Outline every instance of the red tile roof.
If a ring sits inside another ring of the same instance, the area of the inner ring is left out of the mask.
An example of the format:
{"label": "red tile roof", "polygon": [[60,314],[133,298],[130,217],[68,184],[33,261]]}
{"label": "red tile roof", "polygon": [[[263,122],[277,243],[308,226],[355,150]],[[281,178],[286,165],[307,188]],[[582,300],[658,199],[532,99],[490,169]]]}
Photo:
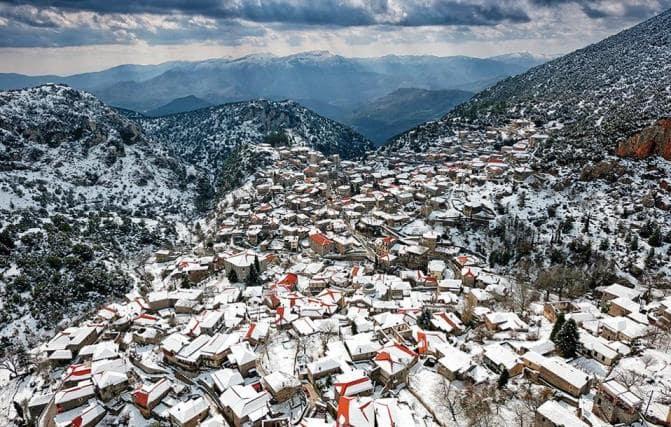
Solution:
{"label": "red tile roof", "polygon": [[310,240],[316,243],[317,245],[322,246],[326,246],[333,243],[330,239],[323,234],[319,233],[317,233],[310,236]]}

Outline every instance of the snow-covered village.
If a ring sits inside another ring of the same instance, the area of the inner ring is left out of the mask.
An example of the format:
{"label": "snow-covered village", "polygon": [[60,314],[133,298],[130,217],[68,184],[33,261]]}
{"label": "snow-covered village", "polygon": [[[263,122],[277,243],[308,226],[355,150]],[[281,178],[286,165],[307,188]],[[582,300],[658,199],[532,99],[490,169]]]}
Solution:
{"label": "snow-covered village", "polygon": [[72,1],[0,0],[0,427],[671,427],[671,0],[380,0]]}
{"label": "snow-covered village", "polygon": [[[518,120],[503,128],[457,133],[460,150],[432,149],[424,153],[371,153],[365,162],[343,161],[338,155],[326,156],[305,146],[256,146],[272,162],[220,201],[213,214],[193,225],[197,243],[190,249],[160,249],[141,266],[139,284],[122,299],[111,301],[80,319],[71,319],[49,340],[12,360],[15,370],[31,370],[11,387],[12,410],[36,425],[81,427],[97,425],[248,426],[545,426],[671,425],[671,293],[626,275],[591,288],[574,291],[569,272],[557,272],[533,285],[519,274],[509,274],[482,251],[485,243],[467,239],[462,227],[496,231],[503,215],[499,207],[513,204],[520,222],[547,208],[539,196],[525,204],[519,189],[549,178],[527,165],[537,144],[549,136],[529,122]],[[493,150],[487,140],[504,134],[516,143]],[[593,227],[609,218],[593,215]],[[532,248],[533,236],[521,236]],[[558,233],[550,223],[553,240]]]}

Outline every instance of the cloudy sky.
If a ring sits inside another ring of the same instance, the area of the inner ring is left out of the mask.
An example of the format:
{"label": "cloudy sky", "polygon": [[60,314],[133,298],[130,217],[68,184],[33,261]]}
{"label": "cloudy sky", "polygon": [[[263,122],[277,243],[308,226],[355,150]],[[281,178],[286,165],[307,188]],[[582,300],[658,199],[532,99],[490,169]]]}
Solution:
{"label": "cloudy sky", "polygon": [[265,52],[281,55],[310,50],[326,50],[346,56],[377,56],[387,54],[431,54],[443,56],[459,54],[482,57],[525,50],[537,54],[560,54],[582,47],[644,20],[671,7],[671,0],[292,0],[48,0],[41,1],[0,0],[0,72],[17,72],[29,74],[65,74],[97,70],[124,63],[158,63],[170,60],[195,60],[226,56],[237,57],[251,53]]}

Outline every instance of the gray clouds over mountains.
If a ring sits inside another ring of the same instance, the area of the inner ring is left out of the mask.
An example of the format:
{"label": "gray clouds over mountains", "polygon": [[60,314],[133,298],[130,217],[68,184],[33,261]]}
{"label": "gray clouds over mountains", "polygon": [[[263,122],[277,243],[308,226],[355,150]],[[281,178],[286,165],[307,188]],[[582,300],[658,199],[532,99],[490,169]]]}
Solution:
{"label": "gray clouds over mountains", "polygon": [[173,43],[181,41],[213,40],[234,45],[249,37],[262,37],[266,30],[264,24],[272,25],[276,29],[299,29],[303,27],[354,27],[495,26],[501,24],[523,24],[531,22],[537,14],[546,14],[548,10],[574,4],[587,16],[594,19],[623,18],[641,19],[652,15],[669,6],[669,0],[651,1],[627,0],[617,2],[594,0],[534,0],[522,1],[500,0],[218,0],[159,0],[113,1],[77,0],[33,1],[12,0],[0,2],[0,46],[6,47],[74,46],[144,41],[151,44]]}
{"label": "gray clouds over mountains", "polygon": [[216,57],[237,57],[251,53],[270,52],[281,55],[314,50],[328,50],[344,56],[359,57],[398,54],[462,55],[484,57],[505,53],[528,51],[537,54],[558,54],[582,47],[655,15],[671,6],[670,0],[303,0],[0,0],[0,71],[36,74],[66,74],[97,70],[125,63],[157,63],[176,60],[200,60]]}

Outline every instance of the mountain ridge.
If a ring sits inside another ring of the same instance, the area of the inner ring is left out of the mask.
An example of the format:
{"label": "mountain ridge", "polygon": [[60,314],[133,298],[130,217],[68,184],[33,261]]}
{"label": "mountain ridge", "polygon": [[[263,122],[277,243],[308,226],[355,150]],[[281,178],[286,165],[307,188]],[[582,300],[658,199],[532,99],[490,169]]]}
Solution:
{"label": "mountain ridge", "polygon": [[0,335],[12,334],[17,328],[48,329],[56,327],[63,317],[84,312],[112,296],[119,297],[133,284],[127,266],[137,257],[159,245],[176,245],[181,239],[178,229],[197,214],[196,205],[201,202],[204,176],[192,166],[170,155],[164,147],[146,137],[137,124],[101,102],[92,95],[63,85],[52,84],[0,93],[0,254],[0,280],[2,284],[3,308],[0,318]]}
{"label": "mountain ridge", "polygon": [[325,154],[338,154],[344,158],[359,157],[372,148],[372,143],[364,137],[345,125],[324,117],[291,100],[275,101],[261,99],[257,100],[234,102],[156,118],[146,117],[138,119],[138,123],[149,136],[164,143],[176,155],[209,171],[215,183],[221,181],[220,170],[227,156],[239,146],[264,143],[306,145],[318,150]]}
{"label": "mountain ridge", "polygon": [[553,134],[562,144],[548,147],[538,153],[549,159],[561,157],[560,151],[569,140],[573,151],[579,151],[578,157],[597,162],[606,154],[613,155],[618,142],[651,125],[659,119],[671,115],[671,34],[667,31],[671,26],[671,9],[649,20],[594,44],[543,64],[517,76],[506,78],[495,85],[478,93],[468,102],[459,106],[436,122],[423,124],[397,137],[390,143],[390,147],[414,145],[418,150],[425,146],[429,139],[439,139],[460,126],[495,126],[511,120],[522,118],[545,124],[554,123],[558,127]]}
{"label": "mountain ridge", "polygon": [[155,117],[191,111],[212,106],[212,104],[204,100],[193,95],[189,95],[184,97],[176,98],[168,103],[157,108],[146,112],[143,115],[151,117]]}
{"label": "mountain ridge", "polygon": [[391,93],[376,99],[340,119],[344,123],[348,124],[365,135],[370,135],[376,144],[382,144],[388,139],[427,120],[439,119],[445,112],[466,101],[472,97],[472,92],[460,90],[433,90],[413,88],[400,88]]}

